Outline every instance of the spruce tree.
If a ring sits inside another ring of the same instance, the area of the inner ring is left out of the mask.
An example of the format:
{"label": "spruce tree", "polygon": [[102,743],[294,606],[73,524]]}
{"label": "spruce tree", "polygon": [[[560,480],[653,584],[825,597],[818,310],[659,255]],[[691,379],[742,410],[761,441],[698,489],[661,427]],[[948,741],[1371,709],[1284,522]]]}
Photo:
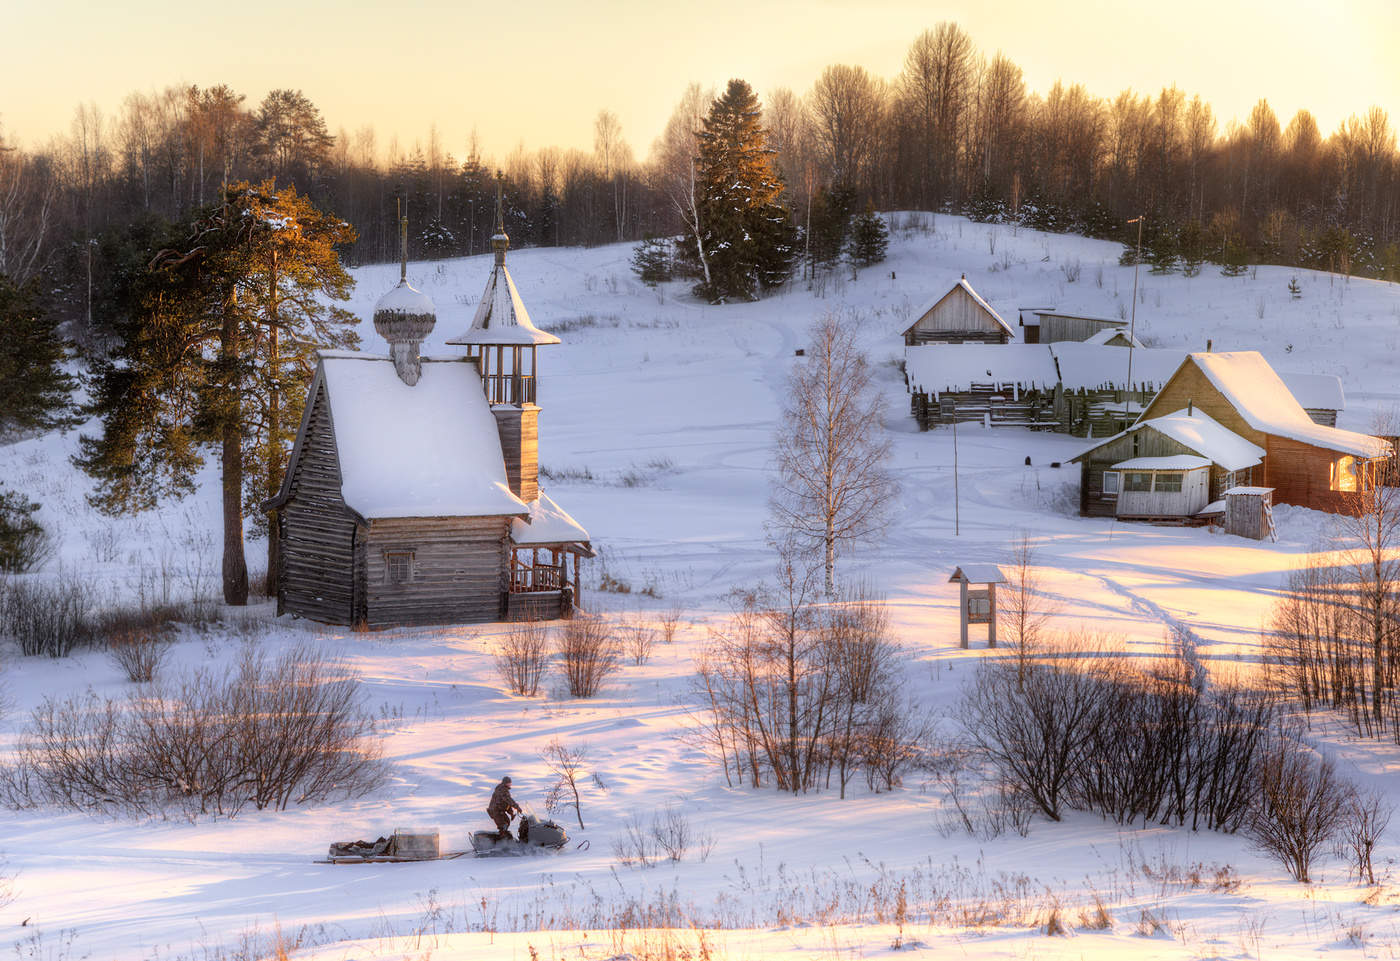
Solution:
{"label": "spruce tree", "polygon": [[883,261],[886,256],[889,240],[888,229],[884,221],[874,209],[873,204],[868,202],[864,211],[855,221],[853,225],[850,246],[850,258],[857,267],[865,267]]}
{"label": "spruce tree", "polygon": [[[125,292],[126,309],[118,320],[119,346],[93,366],[91,413],[101,416],[102,434],[82,437],[76,462],[99,482],[92,503],[107,513],[139,511],[194,490],[193,477],[210,449],[219,451],[223,494],[223,584],[226,603],[246,604],[248,583],[243,537],[244,502],[256,505],[276,491],[283,472],[287,445],[299,421],[314,350],[317,346],[350,346],[357,340],[350,312],[324,303],[347,298],[353,282],[340,263],[335,246],[353,241],[355,231],[338,218],[318,211],[292,187],[276,188],[270,180],[260,185],[239,184],[229,187],[221,201],[197,211],[189,222],[169,226],[152,251],[146,269],[133,276]],[[276,559],[275,522],[269,533],[269,554]]]}
{"label": "spruce tree", "polygon": [[670,280],[672,275],[672,241],[668,238],[661,238],[648,234],[634,249],[631,266],[643,283],[653,287],[662,282]]}
{"label": "spruce tree", "polygon": [[36,281],[21,285],[0,273],[0,439],[17,432],[39,431],[72,426],[75,422],[68,402],[75,381],[62,367],[66,352],[63,340],[58,335],[56,321],[43,310]]}
{"label": "spruce tree", "polygon": [[713,303],[755,299],[762,291],[781,284],[791,275],[796,234],[790,213],[780,200],[784,185],[775,163],[775,152],[766,145],[758,98],[744,80],[731,80],[724,94],[714,101],[698,135],[699,151],[696,166],[696,201],[700,231],[683,239],[678,253],[691,264],[707,264],[709,281],[701,280],[695,293]]}

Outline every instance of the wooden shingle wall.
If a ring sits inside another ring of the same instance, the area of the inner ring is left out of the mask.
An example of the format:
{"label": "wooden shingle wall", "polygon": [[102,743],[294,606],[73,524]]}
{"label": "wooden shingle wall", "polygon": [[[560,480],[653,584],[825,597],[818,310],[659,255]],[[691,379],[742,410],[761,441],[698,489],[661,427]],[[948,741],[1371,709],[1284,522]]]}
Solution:
{"label": "wooden shingle wall", "polygon": [[341,477],[325,387],[321,385],[312,401],[312,407],[299,456],[294,465],[289,499],[280,511],[281,541],[279,588],[279,613],[286,612],[333,624],[349,624],[352,620],[352,571],[355,524],[341,497]]}

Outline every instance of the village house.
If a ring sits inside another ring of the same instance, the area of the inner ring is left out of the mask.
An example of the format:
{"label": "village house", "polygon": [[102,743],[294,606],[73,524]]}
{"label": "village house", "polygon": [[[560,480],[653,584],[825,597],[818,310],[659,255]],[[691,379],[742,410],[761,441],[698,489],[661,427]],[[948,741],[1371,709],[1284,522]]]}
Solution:
{"label": "village house", "polygon": [[406,253],[399,282],[374,308],[375,330],[390,344],[389,356],[346,351],[321,351],[281,491],[267,504],[281,530],[278,611],[327,623],[384,627],[568,616],[579,603],[579,558],[593,556],[588,533],[538,487],[537,348],[560,340],[532,324],[504,262],[508,241],[498,214],[494,265],[470,329],[447,343],[466,346],[467,356],[421,357],[420,346],[437,323],[433,301],[406,282]]}
{"label": "village house", "polygon": [[1316,423],[1258,351],[1189,353],[1131,428],[1098,443],[1073,459],[1081,465],[1081,513],[1155,520],[1185,520],[1195,517],[1233,488],[1271,489],[1273,502],[1336,512],[1348,509],[1358,493],[1372,489],[1392,449],[1384,439]]}
{"label": "village house", "polygon": [[905,344],[911,346],[926,344],[1008,344],[1014,336],[1014,330],[973,288],[964,276],[945,294],[926,305],[915,314],[915,320],[903,333]]}

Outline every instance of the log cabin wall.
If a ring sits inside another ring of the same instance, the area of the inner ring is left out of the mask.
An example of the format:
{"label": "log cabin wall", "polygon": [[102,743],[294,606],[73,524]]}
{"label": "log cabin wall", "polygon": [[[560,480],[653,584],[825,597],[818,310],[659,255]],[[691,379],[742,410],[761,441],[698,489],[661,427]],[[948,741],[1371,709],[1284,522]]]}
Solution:
{"label": "log cabin wall", "polygon": [[539,408],[531,404],[522,407],[500,406],[491,408],[497,423],[508,482],[513,493],[527,503],[536,499],[539,493],[538,428]]}
{"label": "log cabin wall", "polygon": [[[372,628],[406,625],[491,622],[502,618],[505,594],[510,517],[459,517],[455,518],[400,518],[371,520],[365,540],[363,573],[367,625]],[[412,554],[409,578],[400,584],[392,582],[388,555]]]}
{"label": "log cabin wall", "polygon": [[1039,342],[1044,343],[1069,342],[1083,342],[1105,329],[1121,329],[1122,325],[1089,318],[1050,314],[1039,314],[1040,326]]}
{"label": "log cabin wall", "polygon": [[332,624],[351,624],[353,619],[352,574],[356,526],[341,497],[341,476],[326,391],[323,384],[316,392],[292,475],[289,498],[279,511],[282,538],[279,565],[278,612],[297,615]]}
{"label": "log cabin wall", "polygon": [[1336,513],[1346,512],[1354,505],[1358,498],[1356,493],[1332,489],[1333,466],[1345,456],[1341,453],[1312,446],[1295,440],[1269,435],[1266,441],[1268,483],[1260,485],[1274,488],[1273,503],[1288,504]]}
{"label": "log cabin wall", "polygon": [[[1228,430],[1266,450],[1265,435],[1251,427],[1194,363],[1186,363],[1176,372],[1143,412],[1142,419],[1167,415],[1191,406],[1204,412]],[[1269,486],[1267,482],[1261,479],[1260,483]]]}
{"label": "log cabin wall", "polygon": [[952,343],[975,342],[1002,344],[1009,343],[1009,333],[961,286],[957,286],[922,316],[905,333],[905,343],[909,346],[931,343]]}
{"label": "log cabin wall", "polygon": [[1144,427],[1120,438],[1115,439],[1094,450],[1081,463],[1081,486],[1080,513],[1085,516],[1117,516],[1119,495],[1103,495],[1103,472],[1112,469],[1112,465],[1136,457],[1157,457],[1181,455],[1199,455],[1172,438],[1149,427]]}

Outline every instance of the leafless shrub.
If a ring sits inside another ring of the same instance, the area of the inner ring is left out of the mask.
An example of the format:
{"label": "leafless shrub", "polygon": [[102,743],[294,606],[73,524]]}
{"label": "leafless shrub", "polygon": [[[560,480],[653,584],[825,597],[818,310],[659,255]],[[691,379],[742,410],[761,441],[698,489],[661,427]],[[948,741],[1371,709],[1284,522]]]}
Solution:
{"label": "leafless shrub", "polygon": [[64,569],[51,581],[9,578],[0,594],[0,633],[13,636],[24,656],[46,655],[54,658],[68,656],[76,648],[89,642],[93,636],[92,613],[94,599],[92,588],[76,571]]}
{"label": "leafless shrub", "polygon": [[657,634],[656,630],[639,616],[635,621],[624,628],[624,640],[627,651],[634,665],[640,666],[646,664],[649,659],[656,640]]}
{"label": "leafless shrub", "polygon": [[614,854],[619,862],[628,867],[636,866],[649,867],[658,859],[653,836],[646,828],[640,815],[635,812],[622,822],[622,833],[614,838],[612,844]]}
{"label": "leafless shrub", "polygon": [[[1183,637],[1170,656],[1148,671],[1129,670],[1118,658],[1049,651],[1025,667],[1015,659],[983,662],[964,700],[964,713],[972,739],[1009,785],[1032,800],[1044,815],[1056,819],[1064,806],[1092,810],[1125,824],[1141,819],[1228,831],[1238,830],[1246,818],[1258,760],[1268,746],[1277,708],[1270,695],[1222,682],[1207,690],[1192,646]],[[1073,648],[1081,652],[1104,644],[1091,636],[1074,641]]]}
{"label": "leafless shrub", "polygon": [[108,635],[108,652],[113,661],[123,670],[130,681],[140,683],[151,682],[168,653],[167,639],[163,632],[153,627],[140,627],[134,626]]}
{"label": "leafless shrub", "polygon": [[1277,738],[1257,766],[1257,792],[1246,827],[1248,835],[1261,850],[1278,860],[1295,880],[1308,883],[1315,854],[1345,825],[1352,788],[1336,772],[1331,760],[1317,756],[1291,732]]}
{"label": "leafless shrub", "polygon": [[682,860],[692,844],[693,839],[689,820],[683,809],[677,803],[671,802],[652,816],[652,836],[658,850],[671,861],[678,862]]}
{"label": "leafless shrub", "polygon": [[570,695],[579,698],[587,698],[595,696],[608,676],[619,668],[619,646],[609,623],[600,616],[580,614],[566,621],[558,634],[557,651],[560,666]]}
{"label": "leafless shrub", "polygon": [[[587,744],[566,745],[556,737],[541,752],[540,756],[556,780],[547,793],[546,809],[552,814],[566,807],[573,807],[580,829],[585,829],[581,813],[581,801],[579,786],[585,777],[588,754]],[[594,781],[601,786],[602,782],[594,775]]]}
{"label": "leafless shrub", "polygon": [[1008,582],[1003,590],[998,591],[998,603],[1002,609],[1008,637],[1015,644],[1018,666],[1023,676],[1045,637],[1049,620],[1055,610],[1055,605],[1045,598],[1041,586],[1034,545],[1029,534],[1023,531],[1018,534],[1011,544],[1009,562],[1005,567]]}
{"label": "leafless shrub", "polygon": [[121,701],[95,697],[63,701],[45,700],[35,711],[17,746],[17,764],[7,772],[3,789],[6,802],[16,806],[44,803],[79,809],[148,814],[175,806],[191,815],[211,812],[233,816],[250,803],[260,810],[366,793],[379,783],[383,773],[369,718],[358,707],[358,679],[340,664],[298,647],[274,659],[250,648],[231,672],[198,671],[174,683]]}
{"label": "leafless shrub", "polygon": [[892,789],[923,749],[928,727],[902,694],[897,647],[889,636],[888,615],[883,600],[859,589],[848,592],[837,604],[818,606],[815,602],[817,572],[803,569],[795,553],[781,552],[778,585],[772,590],[736,591],[730,596],[735,612],[724,629],[715,633],[699,661],[695,687],[702,708],[697,712],[696,742],[722,765],[729,782],[762,784],[769,775],[780,790],[801,793],[835,782],[843,797],[852,779],[864,771],[872,789]]}
{"label": "leafless shrub", "polygon": [[1067,282],[1072,283],[1076,282],[1080,279],[1082,268],[1081,261],[1077,258],[1073,258],[1064,261],[1060,264],[1062,272]]}
{"label": "leafless shrub", "polygon": [[548,660],[550,636],[549,628],[541,621],[523,621],[512,624],[504,638],[499,641],[493,654],[494,665],[500,679],[515,694],[528,697],[536,696]]}
{"label": "leafless shrub", "polygon": [[677,630],[684,612],[683,608],[678,604],[672,606],[660,614],[659,618],[661,639],[668,645],[673,643]]}
{"label": "leafless shrub", "polygon": [[1340,833],[1341,845],[1350,862],[1353,871],[1358,880],[1373,886],[1376,882],[1373,864],[1373,854],[1376,845],[1388,826],[1394,810],[1383,793],[1373,790],[1369,791],[1355,790],[1349,797]]}

